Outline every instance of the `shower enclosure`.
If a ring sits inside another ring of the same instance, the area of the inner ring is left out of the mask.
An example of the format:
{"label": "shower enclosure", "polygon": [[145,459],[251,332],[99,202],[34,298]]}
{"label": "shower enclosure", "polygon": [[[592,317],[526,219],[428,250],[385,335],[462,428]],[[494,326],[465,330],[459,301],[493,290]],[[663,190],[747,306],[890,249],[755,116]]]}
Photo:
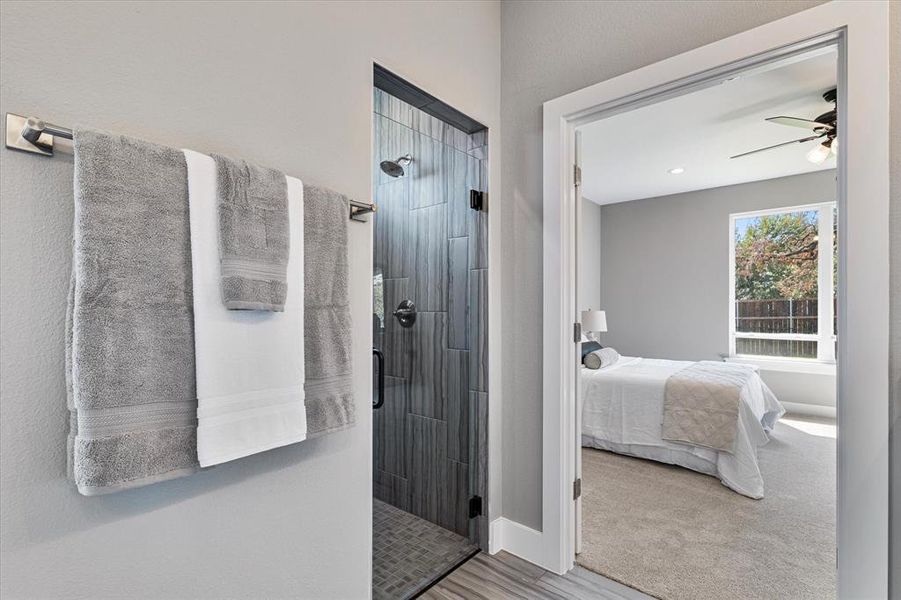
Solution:
{"label": "shower enclosure", "polygon": [[[376,203],[373,279],[373,348],[384,356],[375,370],[373,436],[374,497],[378,500],[456,534],[471,548],[487,548],[487,289],[488,275],[487,232],[487,130],[472,120],[457,119],[453,125],[377,88],[374,99],[374,132],[373,197]],[[378,395],[379,365],[384,379],[384,397]],[[459,128],[467,125],[476,131]]]}

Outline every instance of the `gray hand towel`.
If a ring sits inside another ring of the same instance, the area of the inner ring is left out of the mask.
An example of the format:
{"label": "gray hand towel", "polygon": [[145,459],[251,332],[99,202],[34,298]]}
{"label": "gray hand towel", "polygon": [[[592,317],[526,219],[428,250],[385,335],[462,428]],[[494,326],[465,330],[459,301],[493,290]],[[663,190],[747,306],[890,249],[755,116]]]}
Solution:
{"label": "gray hand towel", "polygon": [[72,415],[70,436],[72,475],[82,495],[98,495],[190,474],[198,468],[196,453],[196,409],[188,201],[185,158],[181,151],[117,135],[79,128],[75,129],[75,216],[73,277],[67,326],[67,363]]}
{"label": "gray hand towel", "polygon": [[246,310],[283,311],[287,290],[286,276],[289,253],[289,230],[286,180],[284,173],[214,154],[217,170],[217,184],[222,297],[226,309]]}
{"label": "gray hand towel", "polygon": [[353,402],[351,352],[352,347],[348,287],[347,227],[350,202],[345,196],[324,188],[304,185],[304,258],[305,392],[308,438],[342,429],[355,423],[355,406]]}

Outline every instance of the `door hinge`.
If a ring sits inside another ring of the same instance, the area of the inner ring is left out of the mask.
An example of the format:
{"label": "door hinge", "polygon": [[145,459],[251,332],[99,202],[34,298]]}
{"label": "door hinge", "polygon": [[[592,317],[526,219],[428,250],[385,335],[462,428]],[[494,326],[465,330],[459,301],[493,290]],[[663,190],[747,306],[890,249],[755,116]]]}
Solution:
{"label": "door hinge", "polygon": [[578,344],[581,340],[582,334],[581,323],[577,322],[573,326],[573,341]]}
{"label": "door hinge", "polygon": [[485,209],[484,202],[484,194],[482,191],[471,189],[470,192],[470,208],[477,211],[481,211]]}
{"label": "door hinge", "polygon": [[582,186],[582,171],[580,165],[574,165],[574,185],[578,187]]}
{"label": "door hinge", "polygon": [[469,498],[469,510],[468,514],[470,519],[474,518],[483,514],[482,511],[482,498],[477,495]]}
{"label": "door hinge", "polygon": [[582,489],[582,481],[580,477],[574,481],[573,486],[573,501],[581,497]]}

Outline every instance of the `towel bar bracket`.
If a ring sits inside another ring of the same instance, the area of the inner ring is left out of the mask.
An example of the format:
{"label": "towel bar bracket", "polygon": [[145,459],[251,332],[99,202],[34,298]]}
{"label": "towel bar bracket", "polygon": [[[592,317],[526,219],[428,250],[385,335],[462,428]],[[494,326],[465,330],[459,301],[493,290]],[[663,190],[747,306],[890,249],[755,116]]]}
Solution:
{"label": "towel bar bracket", "polygon": [[362,222],[366,222],[369,220],[363,217],[364,215],[376,212],[377,208],[375,204],[370,204],[354,201],[350,201],[350,212],[349,216],[351,220]]}
{"label": "towel bar bracket", "polygon": [[36,118],[23,116],[11,113],[6,113],[6,148],[44,156],[54,156],[54,141],[56,137],[72,139],[72,134],[71,130],[46,123]]}

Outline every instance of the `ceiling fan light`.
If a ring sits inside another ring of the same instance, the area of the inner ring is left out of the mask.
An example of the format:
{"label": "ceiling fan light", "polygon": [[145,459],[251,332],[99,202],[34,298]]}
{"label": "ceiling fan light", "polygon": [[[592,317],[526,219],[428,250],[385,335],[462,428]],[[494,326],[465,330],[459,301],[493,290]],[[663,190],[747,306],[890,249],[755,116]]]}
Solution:
{"label": "ceiling fan light", "polygon": [[830,154],[830,149],[827,145],[820,144],[808,152],[806,156],[807,160],[815,164],[822,164]]}

